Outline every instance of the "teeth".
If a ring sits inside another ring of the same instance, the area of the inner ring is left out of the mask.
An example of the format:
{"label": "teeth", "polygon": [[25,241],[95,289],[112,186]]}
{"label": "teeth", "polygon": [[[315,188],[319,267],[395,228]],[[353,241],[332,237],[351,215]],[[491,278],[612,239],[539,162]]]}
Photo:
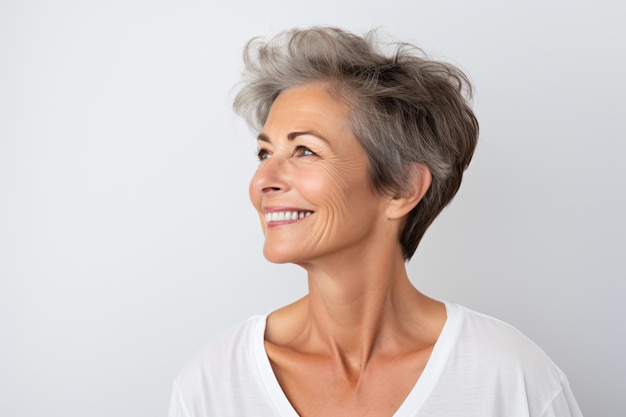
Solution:
{"label": "teeth", "polygon": [[265,215],[266,222],[277,221],[289,221],[302,219],[312,214],[312,211],[280,211],[267,213]]}

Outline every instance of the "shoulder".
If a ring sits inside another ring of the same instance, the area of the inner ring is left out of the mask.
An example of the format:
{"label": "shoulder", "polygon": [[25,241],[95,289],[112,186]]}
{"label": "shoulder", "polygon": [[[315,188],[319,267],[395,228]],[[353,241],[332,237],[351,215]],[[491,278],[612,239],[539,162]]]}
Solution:
{"label": "shoulder", "polygon": [[[171,411],[169,416],[203,416],[232,415],[232,409],[244,414],[249,411],[250,406],[254,410],[272,406],[267,401],[264,385],[258,367],[258,351],[263,349],[263,333],[265,325],[265,316],[254,316],[238,325],[206,344],[188,360],[174,382],[174,389],[170,406],[172,410],[185,410],[175,412]],[[267,415],[271,415],[268,410]]]}
{"label": "shoulder", "polygon": [[522,373],[526,378],[537,377],[559,383],[563,378],[563,373],[540,347],[512,325],[488,315],[480,313],[462,306],[452,306],[456,309],[457,331],[457,345],[456,354],[465,357],[470,356],[484,367],[485,371],[491,370],[496,371],[500,374],[512,373]]}
{"label": "shoulder", "polygon": [[518,363],[528,365],[538,363],[543,367],[549,365],[553,367],[553,363],[541,348],[515,327],[505,322],[485,314],[480,313],[463,306],[454,305],[448,308],[456,309],[456,319],[458,328],[457,339],[458,346],[463,349],[473,351],[477,354],[482,352],[481,356],[486,356],[494,360],[504,360],[509,364]]}
{"label": "shoulder", "polygon": [[[442,333],[442,348],[447,349],[447,356],[431,399],[440,399],[453,409],[455,403],[462,409],[480,410],[483,415],[491,415],[486,410],[498,410],[497,415],[522,416],[540,416],[553,407],[560,407],[559,400],[567,397],[569,406],[573,411],[578,409],[564,374],[542,349],[513,326],[495,318],[455,304],[446,304],[449,314],[447,334]],[[580,415],[575,412],[555,415]],[[452,397],[459,401],[451,401]]]}
{"label": "shoulder", "polygon": [[191,380],[219,378],[223,373],[231,370],[234,365],[244,366],[253,360],[253,348],[255,333],[259,331],[259,327],[263,327],[265,318],[261,316],[253,316],[211,340],[189,358],[177,378],[178,382],[183,384]]}

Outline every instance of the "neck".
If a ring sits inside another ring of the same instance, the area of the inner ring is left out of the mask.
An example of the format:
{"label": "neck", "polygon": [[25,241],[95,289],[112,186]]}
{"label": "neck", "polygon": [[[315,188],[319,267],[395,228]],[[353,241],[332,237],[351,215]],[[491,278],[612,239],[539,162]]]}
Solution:
{"label": "neck", "polygon": [[307,346],[311,346],[319,353],[330,356],[348,375],[360,376],[374,355],[381,353],[397,353],[402,346],[416,346],[406,340],[414,341],[424,327],[420,325],[420,313],[431,300],[424,296],[415,289],[408,278],[400,251],[390,251],[386,254],[377,251],[376,256],[361,254],[351,263],[345,253],[337,259],[329,259],[321,263],[302,265],[308,271],[309,294],[302,302],[302,327],[298,338]]}

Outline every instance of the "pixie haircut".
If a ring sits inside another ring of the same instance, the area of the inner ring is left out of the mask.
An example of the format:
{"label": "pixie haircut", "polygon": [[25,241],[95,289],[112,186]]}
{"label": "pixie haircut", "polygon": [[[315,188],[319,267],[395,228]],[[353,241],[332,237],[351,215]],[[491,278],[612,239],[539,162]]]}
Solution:
{"label": "pixie haircut", "polygon": [[244,52],[245,69],[241,88],[235,98],[233,106],[236,113],[243,117],[252,129],[260,130],[265,123],[274,100],[285,90],[313,82],[326,82],[329,93],[350,107],[350,124],[352,132],[368,156],[369,179],[374,191],[383,195],[401,195],[410,189],[414,163],[425,164],[431,172],[432,184],[418,205],[408,214],[399,238],[405,261],[411,258],[426,230],[459,189],[464,171],[470,162],[478,139],[478,124],[469,104],[473,90],[468,79],[456,66],[430,59],[418,47],[405,43],[385,45],[386,53],[372,30],[362,37],[334,27],[314,27],[307,29],[294,29],[280,33],[267,42],[255,37],[248,43]]}

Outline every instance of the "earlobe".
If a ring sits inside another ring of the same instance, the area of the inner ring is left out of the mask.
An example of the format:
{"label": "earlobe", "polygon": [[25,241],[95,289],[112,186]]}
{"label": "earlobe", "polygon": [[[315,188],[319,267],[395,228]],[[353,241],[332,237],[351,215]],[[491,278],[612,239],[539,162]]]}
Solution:
{"label": "earlobe", "polygon": [[422,199],[430,187],[432,182],[432,175],[429,169],[425,164],[415,162],[406,168],[410,180],[408,189],[406,189],[402,195],[394,196],[389,203],[386,214],[389,219],[400,219],[409,213]]}

